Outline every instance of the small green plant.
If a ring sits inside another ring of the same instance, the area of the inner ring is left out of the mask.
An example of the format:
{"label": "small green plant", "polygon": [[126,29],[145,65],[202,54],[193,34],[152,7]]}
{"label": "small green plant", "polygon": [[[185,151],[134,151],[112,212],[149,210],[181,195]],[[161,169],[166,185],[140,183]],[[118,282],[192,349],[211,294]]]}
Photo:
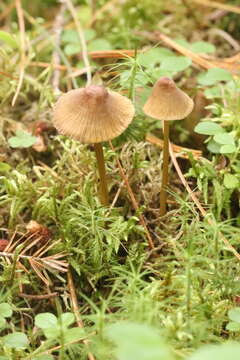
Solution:
{"label": "small green plant", "polygon": [[[27,348],[29,343],[28,337],[25,333],[17,331],[14,331],[6,335],[0,336],[0,351],[5,354],[5,348],[7,354],[11,354],[12,351],[17,350],[15,351],[20,351]],[[9,325],[8,324],[7,319],[11,318],[12,314],[13,314],[12,307],[7,303],[1,303],[0,306],[0,333],[4,330],[8,329]],[[3,359],[9,359],[7,356],[7,358],[3,357]]]}
{"label": "small green plant", "polygon": [[30,147],[36,143],[37,139],[37,137],[33,136],[27,132],[21,130],[17,130],[16,132],[16,136],[12,137],[11,136],[8,140],[9,145],[13,148],[26,148]]}
{"label": "small green plant", "polygon": [[12,310],[11,306],[7,303],[0,303],[0,329],[4,327],[5,327],[6,323],[6,319],[12,316]]}
{"label": "small green plant", "polygon": [[238,360],[240,355],[240,344],[238,343],[231,342],[229,343],[217,345],[207,345],[203,347],[198,350],[191,356],[186,360],[224,360],[229,359],[234,360]]}
{"label": "small green plant", "polygon": [[128,322],[118,322],[108,327],[106,331],[107,336],[117,345],[115,352],[116,356],[118,360],[130,360],[134,359],[145,360],[169,360],[174,359],[169,347],[165,343],[161,336],[157,333],[155,329],[147,325]]}
{"label": "small green plant", "polygon": [[208,144],[207,146],[208,150],[214,153],[229,154],[235,153],[238,149],[237,144],[237,138],[236,140],[232,132],[228,132],[222,127],[217,123],[212,122],[208,121],[203,121],[198,124],[195,128],[195,132],[196,132],[200,134],[211,136],[208,140]]}
{"label": "small green plant", "polygon": [[[43,359],[41,360],[53,359],[52,355],[47,355],[52,347],[58,345],[59,353],[63,354],[67,350],[69,346],[87,337],[83,329],[79,327],[70,327],[75,321],[75,317],[70,311],[62,314],[57,318],[53,313],[44,313],[38,314],[35,318],[35,326],[39,329],[34,339],[33,337],[22,332],[14,331],[6,335],[0,336],[0,349],[1,353],[7,356],[0,359],[0,360],[7,359],[13,359],[15,352],[32,360],[32,359],[36,360]],[[6,303],[2,303],[0,306],[1,320],[10,317],[12,314],[11,306]],[[7,323],[5,322],[1,329],[2,330],[8,331]],[[37,338],[37,341],[41,340],[41,344],[35,348],[35,342]]]}
{"label": "small green plant", "polygon": [[35,324],[38,328],[42,330],[43,333],[47,340],[51,341],[53,343],[58,343],[62,341],[65,343],[68,343],[76,341],[85,337],[83,328],[76,327],[68,328],[75,322],[75,318],[73,314],[68,312],[61,314],[58,319],[54,314],[50,313],[43,313],[36,315],[35,320]]}
{"label": "small green plant", "polygon": [[238,331],[240,331],[240,308],[232,308],[234,309],[230,309],[228,313],[228,316],[230,320],[226,327],[226,329],[233,332]]}
{"label": "small green plant", "polygon": [[[62,41],[64,45],[64,51],[67,56],[70,56],[78,54],[81,52],[81,46],[79,40],[79,36],[77,31],[72,29],[69,29],[64,31],[62,37]],[[84,32],[85,40],[87,41],[88,51],[110,50],[112,49],[112,47],[109,41],[105,39],[96,37],[97,35],[95,30],[91,29],[85,29]]]}
{"label": "small green plant", "polygon": [[[176,359],[176,357],[164,340],[163,336],[161,335],[152,327],[142,324],[133,323],[125,321],[126,322],[119,322],[112,325],[107,328],[106,333],[107,337],[116,345],[114,352],[118,360],[130,360],[134,359],[143,360],[171,360]],[[240,344],[233,342],[217,345],[206,345],[197,350],[191,355],[183,358],[187,360],[225,360],[229,358],[232,360],[239,360],[240,352]]]}

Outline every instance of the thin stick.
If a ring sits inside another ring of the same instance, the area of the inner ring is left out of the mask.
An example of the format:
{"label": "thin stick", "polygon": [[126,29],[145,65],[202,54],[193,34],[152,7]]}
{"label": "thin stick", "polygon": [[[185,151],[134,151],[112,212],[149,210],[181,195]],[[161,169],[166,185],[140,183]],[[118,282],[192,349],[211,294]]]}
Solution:
{"label": "thin stick", "polygon": [[104,206],[108,206],[109,204],[108,188],[107,183],[106,174],[104,157],[103,152],[102,144],[100,143],[95,143],[94,145],[97,161],[100,179],[100,198],[101,202]]}
{"label": "thin stick", "polygon": [[166,213],[167,193],[166,186],[167,188],[168,182],[168,176],[169,156],[169,122],[167,121],[163,121],[164,138],[163,153],[163,157],[162,176],[162,180],[160,194],[160,216],[164,216]]}
{"label": "thin stick", "polygon": [[197,3],[203,6],[213,7],[214,8],[224,10],[235,13],[240,14],[240,7],[235,6],[227,4],[223,4],[215,1],[205,0],[193,0],[193,2]]}
{"label": "thin stick", "polygon": [[221,37],[231,45],[234,49],[234,50],[238,51],[240,50],[240,46],[237,40],[236,40],[229,34],[225,31],[221,29],[215,28],[211,28],[209,32],[211,36],[211,33],[214,36],[219,36]]}
{"label": "thin stick", "polygon": [[[136,212],[139,212],[139,206],[133,192],[129,183],[128,178],[121,164],[119,159],[118,158],[116,159],[120,174],[125,184],[130,197],[131,201]],[[151,236],[147,226],[146,223],[144,216],[142,214],[138,214],[139,219],[141,224],[145,230],[148,241],[148,242],[150,249],[154,249],[154,243]],[[110,146],[113,151],[115,152],[115,149],[110,140],[109,142]]]}
{"label": "thin stick", "polygon": [[[83,328],[85,328],[84,327],[79,310],[77,298],[74,284],[71,272],[72,271],[68,270],[68,287],[69,289],[72,306],[73,311],[76,318],[78,327]],[[92,353],[88,352],[88,359],[91,360],[95,360],[94,355],[93,357]],[[87,347],[89,345],[89,341],[90,340],[87,339],[83,340],[83,342]]]}
{"label": "thin stick", "polygon": [[16,0],[15,4],[16,8],[19,26],[20,34],[21,53],[20,54],[20,71],[18,83],[16,91],[12,101],[12,106],[14,106],[20,91],[23,82],[25,70],[25,28],[24,17],[22,8],[21,4],[21,0]]}
{"label": "thin stick", "polygon": [[60,9],[55,19],[53,26],[53,32],[55,36],[54,38],[54,42],[56,45],[52,56],[52,60],[54,67],[54,69],[53,73],[52,80],[53,89],[56,94],[60,93],[59,85],[60,81],[60,69],[56,67],[56,66],[60,65],[61,58],[58,49],[60,46],[61,39],[61,35],[64,23],[64,13],[66,8],[66,4],[62,3],[60,7]]}
{"label": "thin stick", "polygon": [[[189,157],[189,153],[193,154],[191,155],[196,159],[200,159],[198,158],[202,157],[202,151],[194,149],[183,147],[170,143],[172,145],[174,152],[178,154],[178,157],[185,158],[183,159],[188,159]],[[164,144],[163,140],[155,136],[150,133],[149,132],[146,136],[146,141],[163,149],[163,144]]]}
{"label": "thin stick", "polygon": [[[67,71],[68,69],[68,67],[65,65],[55,64],[44,62],[31,62],[30,61],[29,66],[44,67],[42,68],[52,67],[54,69],[58,69],[63,71]],[[69,70],[74,71],[80,70],[78,69],[73,67],[69,67],[69,69]]]}
{"label": "thin stick", "polygon": [[76,10],[75,10],[71,0],[65,0],[65,2],[73,18],[79,37],[81,43],[82,51],[82,56],[85,67],[87,70],[87,84],[90,85],[91,81],[91,69],[88,57],[87,48],[87,47],[83,31],[80,23],[78,17],[77,19],[77,14]]}
{"label": "thin stick", "polygon": [[17,295],[24,298],[36,300],[47,299],[58,296],[58,293],[57,292],[46,294],[38,295],[28,294],[21,292]]}

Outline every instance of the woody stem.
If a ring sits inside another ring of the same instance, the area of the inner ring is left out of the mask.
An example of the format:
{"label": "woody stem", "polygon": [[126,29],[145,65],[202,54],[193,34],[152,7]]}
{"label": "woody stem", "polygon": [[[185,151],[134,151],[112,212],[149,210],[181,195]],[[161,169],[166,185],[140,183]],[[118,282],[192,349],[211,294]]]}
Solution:
{"label": "woody stem", "polygon": [[163,155],[162,178],[162,180],[160,194],[160,216],[164,216],[166,214],[167,198],[167,193],[166,188],[168,184],[168,176],[169,156],[169,122],[164,120],[163,125],[164,138]]}
{"label": "woody stem", "polygon": [[97,160],[99,174],[100,180],[100,200],[102,204],[102,205],[106,206],[109,205],[109,201],[108,190],[106,175],[105,164],[102,145],[101,143],[95,143],[94,146],[95,151]]}

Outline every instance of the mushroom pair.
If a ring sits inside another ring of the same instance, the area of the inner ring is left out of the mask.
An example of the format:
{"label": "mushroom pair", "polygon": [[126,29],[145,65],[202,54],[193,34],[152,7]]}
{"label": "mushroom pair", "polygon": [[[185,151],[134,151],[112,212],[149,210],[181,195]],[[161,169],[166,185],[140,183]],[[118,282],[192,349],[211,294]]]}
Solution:
{"label": "mushroom pair", "polygon": [[113,91],[108,91],[103,86],[91,85],[84,88],[69,91],[60,97],[54,106],[53,117],[53,122],[59,133],[68,136],[85,144],[94,144],[100,179],[100,200],[103,205],[108,205],[109,203],[105,165],[102,146],[102,142],[110,140],[120,135],[128,126],[132,121],[135,111],[132,102],[127,98]]}
{"label": "mushroom pair", "polygon": [[[131,101],[127,98],[113,91],[106,90],[103,86],[90,85],[86,87],[70,91],[60,97],[57,102],[54,108],[53,122],[59,132],[83,143],[88,144],[94,144],[98,166],[100,179],[100,187],[101,201],[104,206],[109,204],[105,166],[103,152],[101,143],[112,139],[120,135],[126,129],[133,119],[134,113],[134,107]],[[168,183],[169,141],[169,124],[168,120],[180,120],[187,116],[193,109],[193,101],[184,92],[177,88],[173,80],[166,78],[162,78],[154,85],[152,93],[144,106],[144,112],[148,115],[159,120],[163,120],[164,126],[164,140],[162,181],[160,195],[160,217],[166,213],[166,204],[167,196],[166,187]]]}

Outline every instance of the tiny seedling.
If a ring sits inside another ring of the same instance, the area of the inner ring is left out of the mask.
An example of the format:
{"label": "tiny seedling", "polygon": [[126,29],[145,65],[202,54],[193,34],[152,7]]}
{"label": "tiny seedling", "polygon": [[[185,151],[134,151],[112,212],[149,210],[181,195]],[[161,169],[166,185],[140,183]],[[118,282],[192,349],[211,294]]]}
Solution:
{"label": "tiny seedling", "polygon": [[240,308],[233,308],[229,310],[228,315],[228,316],[230,320],[226,327],[226,329],[232,332],[239,332],[240,330]]}
{"label": "tiny seedling", "polygon": [[234,153],[238,150],[237,149],[235,138],[232,132],[231,133],[226,131],[220,124],[210,121],[202,121],[196,126],[194,130],[198,133],[204,135],[208,135],[209,139],[207,147],[209,151],[213,153],[230,154]]}
{"label": "tiny seedling", "polygon": [[8,140],[9,145],[13,148],[26,148],[30,147],[36,143],[37,139],[37,137],[33,136],[27,132],[21,130],[17,130],[16,132],[16,136],[12,137],[11,136]]}

